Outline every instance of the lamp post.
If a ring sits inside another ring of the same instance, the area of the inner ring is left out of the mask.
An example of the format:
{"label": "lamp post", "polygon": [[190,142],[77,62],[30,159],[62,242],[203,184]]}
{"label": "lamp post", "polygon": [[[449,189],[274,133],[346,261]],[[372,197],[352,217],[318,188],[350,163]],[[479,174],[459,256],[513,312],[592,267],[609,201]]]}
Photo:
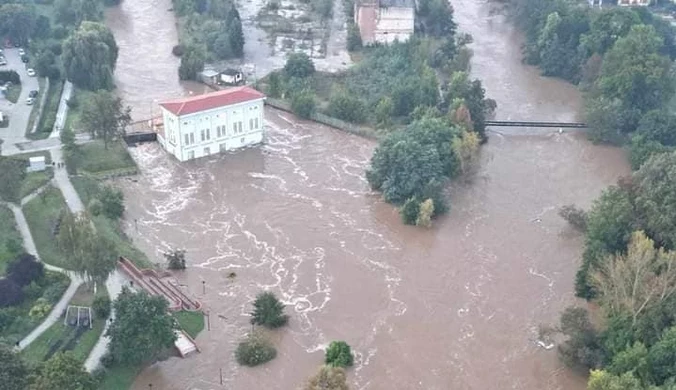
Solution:
{"label": "lamp post", "polygon": [[205,293],[205,280],[202,280],[203,292],[204,295]]}

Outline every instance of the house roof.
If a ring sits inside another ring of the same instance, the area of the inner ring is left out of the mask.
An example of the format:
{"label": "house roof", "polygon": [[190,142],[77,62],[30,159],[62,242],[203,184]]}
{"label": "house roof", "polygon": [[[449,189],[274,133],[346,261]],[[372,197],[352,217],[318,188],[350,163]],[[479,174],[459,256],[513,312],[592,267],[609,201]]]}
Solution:
{"label": "house roof", "polygon": [[248,86],[242,86],[196,96],[161,102],[160,106],[178,116],[187,115],[216,108],[265,98],[264,94]]}
{"label": "house roof", "polygon": [[209,69],[202,71],[200,74],[205,77],[213,77],[218,75],[219,74],[217,71],[210,69]]}

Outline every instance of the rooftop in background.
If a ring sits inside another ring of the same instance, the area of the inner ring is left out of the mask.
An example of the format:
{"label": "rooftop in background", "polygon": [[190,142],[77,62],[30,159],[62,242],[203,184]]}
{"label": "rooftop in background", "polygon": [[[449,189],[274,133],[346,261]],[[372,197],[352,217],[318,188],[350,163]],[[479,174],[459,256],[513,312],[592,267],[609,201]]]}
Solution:
{"label": "rooftop in background", "polygon": [[393,7],[406,8],[415,8],[415,0],[379,0],[379,6],[383,8]]}
{"label": "rooftop in background", "polygon": [[196,96],[161,102],[160,106],[178,116],[187,115],[216,108],[265,98],[264,94],[248,86],[242,86]]}

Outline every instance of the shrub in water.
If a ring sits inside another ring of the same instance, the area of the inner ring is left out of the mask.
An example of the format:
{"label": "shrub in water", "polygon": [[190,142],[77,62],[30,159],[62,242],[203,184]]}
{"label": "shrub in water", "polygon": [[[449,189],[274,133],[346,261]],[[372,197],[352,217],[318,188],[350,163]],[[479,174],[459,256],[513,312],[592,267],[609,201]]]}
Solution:
{"label": "shrub in water", "polygon": [[276,357],[276,350],[263,336],[257,333],[254,333],[241,342],[239,344],[235,352],[236,359],[239,364],[253,367],[268,362]]}
{"label": "shrub in water", "polygon": [[337,367],[348,367],[353,365],[353,357],[350,346],[346,342],[342,341],[333,341],[330,345],[326,352],[325,363],[330,366]]}

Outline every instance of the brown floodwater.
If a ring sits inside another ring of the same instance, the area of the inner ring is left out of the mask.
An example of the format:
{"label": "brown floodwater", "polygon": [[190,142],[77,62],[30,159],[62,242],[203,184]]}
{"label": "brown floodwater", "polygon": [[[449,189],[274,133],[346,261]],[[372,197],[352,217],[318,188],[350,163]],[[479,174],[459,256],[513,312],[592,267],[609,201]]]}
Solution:
{"label": "brown floodwater", "polygon": [[[135,382],[133,389],[196,389],[295,389],[322,364],[324,349],[331,340],[346,340],[356,352],[355,366],[348,371],[351,389],[526,389],[584,389],[585,380],[566,369],[557,360],[555,349],[546,350],[535,344],[539,325],[555,323],[562,308],[575,303],[573,281],[583,240],[556,215],[558,206],[573,203],[587,208],[601,190],[629,171],[624,154],[618,149],[592,145],[580,134],[547,130],[510,129],[492,133],[482,152],[482,168],[471,182],[454,184],[449,190],[452,210],[428,230],[402,225],[396,210],[370,191],[363,175],[376,143],[298,119],[270,108],[266,113],[267,140],[264,146],[181,164],[168,157],[155,143],[131,149],[143,174],[118,181],[127,198],[126,226],[135,243],[157,263],[167,248],[187,248],[188,270],[176,275],[186,289],[203,301],[210,314],[210,328],[196,338],[202,352],[185,359],[173,358],[147,367]],[[537,70],[520,63],[520,34],[487,2],[470,0],[452,0],[460,29],[474,35],[472,73],[483,80],[489,96],[498,101],[498,119],[572,120],[578,117],[581,96],[573,86],[539,76]],[[126,1],[106,15],[121,48],[117,71],[118,92],[136,110],[149,112],[149,100],[183,94],[195,87],[182,85],[175,79],[177,62],[169,52],[177,38],[168,0]],[[262,290],[274,291],[285,303],[291,318],[289,326],[270,334],[278,350],[277,359],[254,369],[238,367],[232,355],[238,340],[251,330],[248,321],[251,300]]]}

